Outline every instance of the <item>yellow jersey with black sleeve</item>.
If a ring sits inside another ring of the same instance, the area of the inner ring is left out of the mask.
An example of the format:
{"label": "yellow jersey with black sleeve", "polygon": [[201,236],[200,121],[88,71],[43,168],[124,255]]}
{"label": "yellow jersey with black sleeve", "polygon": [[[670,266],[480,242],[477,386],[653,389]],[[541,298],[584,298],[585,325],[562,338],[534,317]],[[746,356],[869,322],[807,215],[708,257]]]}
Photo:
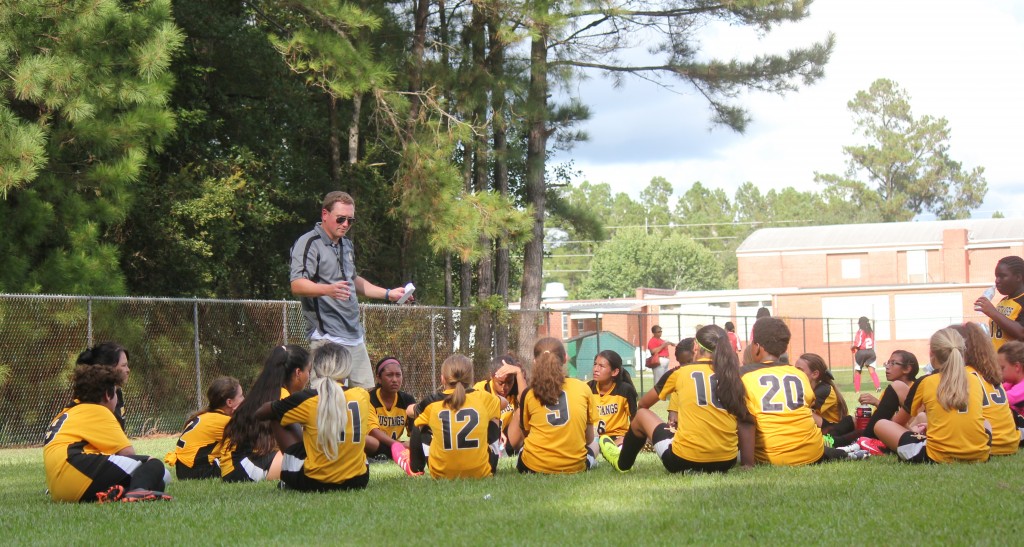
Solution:
{"label": "yellow jersey with black sleeve", "polygon": [[943,463],[959,461],[987,461],[989,457],[989,435],[985,428],[982,410],[983,390],[980,382],[968,381],[968,402],[966,410],[944,409],[936,396],[942,372],[936,372],[918,380],[911,388],[904,402],[904,407],[913,417],[924,410],[928,420],[926,432],[926,454],[932,461]]}
{"label": "yellow jersey with black sleeve", "polygon": [[816,411],[822,419],[830,423],[835,424],[839,422],[842,418],[838,404],[838,397],[836,392],[830,384],[823,382],[817,385],[814,389],[814,401],[811,408]]}
{"label": "yellow jersey with black sleeve", "polygon": [[632,384],[625,382],[613,383],[611,387],[602,391],[595,380],[591,380],[587,383],[596,399],[595,403],[597,408],[598,420],[595,425],[597,434],[618,437],[625,435],[629,430],[631,420],[635,416],[637,407],[637,392]]}
{"label": "yellow jersey with black sleeve", "polygon": [[520,424],[526,436],[521,456],[522,461],[530,470],[540,473],[554,474],[577,473],[585,470],[587,465],[586,431],[588,426],[597,422],[598,418],[593,393],[583,381],[573,378],[565,378],[559,398],[553,405],[544,405],[534,394],[532,387],[527,389],[521,399]]}
{"label": "yellow jersey with black sleeve", "polygon": [[993,385],[987,382],[972,366],[965,367],[971,378],[976,378],[982,386],[982,418],[990,423],[992,437],[990,455],[1008,455],[1017,453],[1021,440],[1021,434],[1016,424],[1005,389],[1001,384]]}
{"label": "yellow jersey with black sleeve", "polygon": [[[1005,297],[996,305],[996,309],[1003,315],[1012,321],[1024,325],[1024,293],[1011,297]],[[990,319],[990,329],[993,345],[996,351],[1006,342],[1012,340],[1012,338],[1007,338],[998,324],[994,321]]]}
{"label": "yellow jersey with black sleeve", "polygon": [[90,403],[77,403],[61,412],[50,424],[44,435],[43,456],[47,487],[52,499],[60,501],[79,501],[94,479],[71,464],[69,458],[82,454],[94,454],[111,455],[132,446],[115,416],[106,406]]}
{"label": "yellow jersey with black sleeve", "polygon": [[811,407],[814,400],[814,394],[807,376],[794,366],[772,361],[743,366],[740,371],[746,392],[746,405],[756,424],[755,443],[755,457],[757,462],[778,465],[803,465],[817,462],[824,456],[824,439],[812,416]]}
{"label": "yellow jersey with black sleeve", "polygon": [[416,404],[415,398],[410,394],[403,391],[399,391],[387,401],[383,401],[384,397],[379,387],[370,391],[370,404],[374,407],[378,422],[376,427],[395,440],[401,438],[406,429],[406,410],[409,405]]}
{"label": "yellow jersey with black sleeve", "polygon": [[710,359],[701,359],[673,370],[665,381],[658,395],[662,401],[669,397],[678,404],[678,426],[673,438],[672,450],[675,455],[689,461],[702,463],[727,461],[737,457],[738,449],[737,419],[722,406],[714,391],[717,381]]}
{"label": "yellow jersey with black sleeve", "polygon": [[284,426],[296,423],[303,427],[303,441],[306,452],[304,467],[304,473],[307,477],[326,483],[338,484],[355,477],[363,475],[367,472],[367,463],[364,451],[366,435],[375,427],[378,421],[366,390],[358,387],[344,387],[340,385],[344,391],[346,398],[347,421],[337,448],[337,457],[333,460],[328,460],[318,446],[317,409],[320,399],[318,393],[310,387],[271,404],[272,416]]}
{"label": "yellow jersey with black sleeve", "polygon": [[[518,406],[518,397],[511,393],[505,398],[506,402],[505,406],[501,410],[501,430],[507,430],[513,415]],[[473,389],[480,390],[499,396],[495,393],[491,380],[484,380],[474,384]]]}
{"label": "yellow jersey with black sleeve", "polygon": [[462,407],[456,410],[445,405],[444,396],[453,392],[450,389],[430,395],[423,410],[415,419],[414,426],[431,433],[428,462],[432,478],[486,478],[494,473],[491,463],[491,445],[499,441],[500,431],[497,422],[501,416],[500,400],[497,396],[482,390],[470,389],[466,391],[466,399]]}
{"label": "yellow jersey with black sleeve", "polygon": [[214,450],[222,440],[224,429],[230,419],[229,415],[217,410],[210,412],[205,412],[196,416],[189,420],[178,440],[175,449],[165,454],[164,463],[173,468],[177,462],[189,467],[209,467],[219,455],[219,449],[215,454]]}

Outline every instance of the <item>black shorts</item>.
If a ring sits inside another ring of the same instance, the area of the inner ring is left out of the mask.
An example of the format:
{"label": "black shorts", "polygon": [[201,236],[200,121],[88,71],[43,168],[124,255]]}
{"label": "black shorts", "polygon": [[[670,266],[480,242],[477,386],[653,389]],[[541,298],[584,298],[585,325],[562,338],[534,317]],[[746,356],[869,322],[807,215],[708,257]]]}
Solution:
{"label": "black shorts", "polygon": [[284,455],[281,473],[281,482],[289,489],[306,492],[323,492],[341,490],[363,489],[368,485],[369,477],[369,466],[363,474],[345,480],[339,483],[330,483],[311,478],[305,474],[304,463],[306,456],[305,444],[301,441],[282,451]]}
{"label": "black shorts", "polygon": [[935,463],[927,456],[926,445],[926,436],[907,431],[900,437],[896,451],[900,459],[913,463]]}
{"label": "black shorts", "polygon": [[652,443],[662,462],[665,469],[671,473],[677,473],[688,471],[711,473],[715,472],[724,473],[737,464],[735,458],[724,461],[712,462],[694,462],[681,457],[674,453],[671,447],[674,433],[667,424],[662,423],[655,427],[652,437]]}
{"label": "black shorts", "polygon": [[186,465],[181,461],[177,461],[175,465],[175,472],[177,480],[207,479],[220,477],[220,468],[216,465],[202,465],[190,467]]}
{"label": "black shorts", "polygon": [[146,461],[151,459],[147,456],[130,456],[91,454],[80,453],[68,456],[68,463],[77,470],[93,480],[79,501],[86,502],[96,502],[96,493],[105,492],[115,485],[121,485],[127,490],[130,486],[133,473]]}
{"label": "black shorts", "polygon": [[[545,473],[539,472],[529,468],[522,460],[522,452],[520,452],[516,467],[518,472],[522,474],[547,474]],[[588,454],[585,471],[588,471],[596,465],[596,459],[590,454],[588,448]]]}
{"label": "black shorts", "polygon": [[226,482],[256,482],[264,480],[269,471],[274,459],[278,452],[274,451],[261,455],[257,455],[250,452],[237,452],[231,453],[233,468],[232,472],[222,476],[222,480]]}
{"label": "black shorts", "polygon": [[877,359],[876,354],[874,349],[863,349],[857,351],[855,355],[855,369],[859,371],[864,366],[870,366],[874,367]]}

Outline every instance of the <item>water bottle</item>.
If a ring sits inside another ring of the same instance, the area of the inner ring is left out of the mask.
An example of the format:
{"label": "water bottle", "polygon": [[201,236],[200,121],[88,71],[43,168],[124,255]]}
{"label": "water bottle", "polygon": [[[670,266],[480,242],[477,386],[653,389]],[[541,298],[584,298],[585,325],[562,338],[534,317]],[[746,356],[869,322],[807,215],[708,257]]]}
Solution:
{"label": "water bottle", "polygon": [[996,288],[993,286],[988,288],[984,291],[983,296],[985,299],[990,300],[995,296],[996,292]]}
{"label": "water bottle", "polygon": [[866,428],[872,415],[872,407],[866,404],[862,404],[856,409],[855,416],[855,429],[862,430]]}

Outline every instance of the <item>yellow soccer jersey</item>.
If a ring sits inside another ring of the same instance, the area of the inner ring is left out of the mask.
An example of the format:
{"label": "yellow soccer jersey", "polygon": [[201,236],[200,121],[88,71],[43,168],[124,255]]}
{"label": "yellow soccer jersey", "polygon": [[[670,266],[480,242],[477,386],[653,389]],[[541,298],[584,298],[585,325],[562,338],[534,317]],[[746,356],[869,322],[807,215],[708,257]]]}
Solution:
{"label": "yellow soccer jersey", "polygon": [[913,386],[905,399],[904,408],[914,416],[924,410],[929,423],[926,432],[926,446],[927,456],[933,461],[943,463],[958,461],[987,461],[989,454],[989,436],[984,427],[984,420],[982,410],[983,390],[980,382],[968,381],[969,397],[966,411],[944,409],[937,399],[937,390],[942,373],[934,373],[920,379]]}
{"label": "yellow soccer jersey", "polygon": [[632,418],[636,415],[637,403],[637,395],[634,385],[624,382],[614,384],[606,392],[602,393],[595,380],[591,380],[587,384],[596,398],[596,403],[598,415],[598,420],[595,426],[597,435],[608,435],[614,437],[621,437],[628,432]]}
{"label": "yellow soccer jersey", "polygon": [[991,427],[991,455],[1007,455],[1014,454],[1018,451],[1021,435],[1016,425],[1013,412],[1010,408],[1006,391],[1001,384],[994,386],[986,381],[973,367],[967,366],[967,372],[981,383],[982,389],[982,412],[984,420],[988,421]]}
{"label": "yellow soccer jersey", "polygon": [[672,450],[677,456],[690,461],[703,463],[725,461],[736,458],[738,451],[737,419],[722,407],[714,391],[717,383],[710,359],[701,359],[696,362],[681,366],[668,373],[658,397],[663,400],[669,397],[678,404],[678,426],[673,439]]}
{"label": "yellow soccer jersey", "polygon": [[443,397],[453,390],[434,394],[429,398],[429,402],[415,420],[414,426],[431,430],[431,438],[428,462],[431,476],[435,478],[484,478],[492,475],[490,460],[490,444],[496,442],[500,433],[494,421],[500,419],[500,398],[483,390],[471,389],[466,392],[466,400],[461,409],[453,410],[444,405]]}
{"label": "yellow soccer jersey", "polygon": [[586,470],[586,433],[588,425],[596,423],[598,419],[594,397],[589,387],[583,381],[573,378],[566,378],[563,383],[562,392],[558,401],[552,405],[543,405],[530,388],[522,395],[521,425],[526,437],[521,457],[524,464],[530,469],[539,473],[574,473]]}
{"label": "yellow soccer jersey", "polygon": [[814,400],[814,394],[806,375],[796,367],[775,362],[767,362],[741,367],[742,380],[746,391],[747,406],[756,423],[755,446],[755,457],[758,462],[776,465],[802,465],[817,462],[824,454],[824,443],[821,431],[814,422],[810,407]]}
{"label": "yellow soccer jersey", "polygon": [[[501,427],[503,431],[507,429],[515,411],[518,407],[518,399],[516,395],[510,394],[506,397],[507,403],[501,411]],[[485,391],[492,394],[497,395],[494,390],[490,380],[483,380],[475,384],[473,389]]]}
{"label": "yellow soccer jersey", "polygon": [[823,420],[836,425],[843,417],[840,413],[837,394],[830,384],[822,382],[814,388],[814,400],[812,407],[819,415]]}
{"label": "yellow soccer jersey", "polygon": [[370,404],[368,392],[364,388],[350,387],[344,389],[347,401],[348,417],[345,428],[337,448],[338,454],[336,460],[329,461],[317,445],[317,408],[320,398],[316,391],[310,388],[293,394],[286,398],[273,403],[271,407],[273,417],[279,420],[283,427],[297,422],[303,429],[303,441],[307,455],[304,466],[304,472],[307,477],[327,483],[336,484],[367,473],[365,450],[365,437],[378,422],[373,408]]}
{"label": "yellow soccer jersey", "polygon": [[231,417],[219,411],[205,412],[191,419],[185,427],[176,444],[176,448],[165,455],[164,461],[169,467],[174,467],[176,462],[180,462],[188,467],[195,467],[198,460],[198,465],[203,466],[211,465],[220,453],[214,451],[222,440],[224,428]]}
{"label": "yellow soccer jersey", "polygon": [[[1024,324],[1024,297],[1024,293],[1013,297],[1005,297],[997,304],[996,309],[1003,315],[1013,321]],[[1003,332],[996,322],[990,320],[990,330],[993,344],[996,351],[1007,341],[1012,340],[1005,337]]]}
{"label": "yellow soccer jersey", "polygon": [[92,482],[92,478],[72,466],[68,461],[68,457],[82,453],[111,455],[132,446],[111,410],[99,404],[80,403],[67,408],[52,421],[45,434],[43,455],[47,486],[52,499],[59,501],[78,502]]}
{"label": "yellow soccer jersey", "polygon": [[417,402],[413,396],[400,390],[392,399],[386,402],[382,401],[381,388],[376,388],[370,394],[370,404],[374,407],[378,420],[377,427],[393,439],[398,440],[406,431],[406,407]]}

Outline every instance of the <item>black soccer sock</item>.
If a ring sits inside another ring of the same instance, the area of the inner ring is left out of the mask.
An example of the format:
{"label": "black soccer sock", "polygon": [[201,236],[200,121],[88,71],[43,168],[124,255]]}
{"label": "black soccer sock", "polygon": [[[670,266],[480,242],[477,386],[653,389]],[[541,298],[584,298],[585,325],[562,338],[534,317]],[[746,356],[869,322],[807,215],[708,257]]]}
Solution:
{"label": "black soccer sock", "polygon": [[131,475],[129,490],[134,490],[139,489],[148,490],[163,491],[166,486],[164,481],[165,473],[163,462],[155,458],[151,458],[141,464]]}
{"label": "black soccer sock", "polygon": [[424,435],[420,428],[414,426],[410,431],[409,449],[410,455],[410,469],[414,472],[423,472],[427,463],[427,459],[423,452],[423,443],[430,444],[430,435]]}
{"label": "black soccer sock", "polygon": [[628,431],[623,437],[623,441],[619,455],[618,466],[621,471],[625,471],[631,469],[635,462],[637,456],[642,449],[646,441],[646,438],[638,438],[632,431]]}

